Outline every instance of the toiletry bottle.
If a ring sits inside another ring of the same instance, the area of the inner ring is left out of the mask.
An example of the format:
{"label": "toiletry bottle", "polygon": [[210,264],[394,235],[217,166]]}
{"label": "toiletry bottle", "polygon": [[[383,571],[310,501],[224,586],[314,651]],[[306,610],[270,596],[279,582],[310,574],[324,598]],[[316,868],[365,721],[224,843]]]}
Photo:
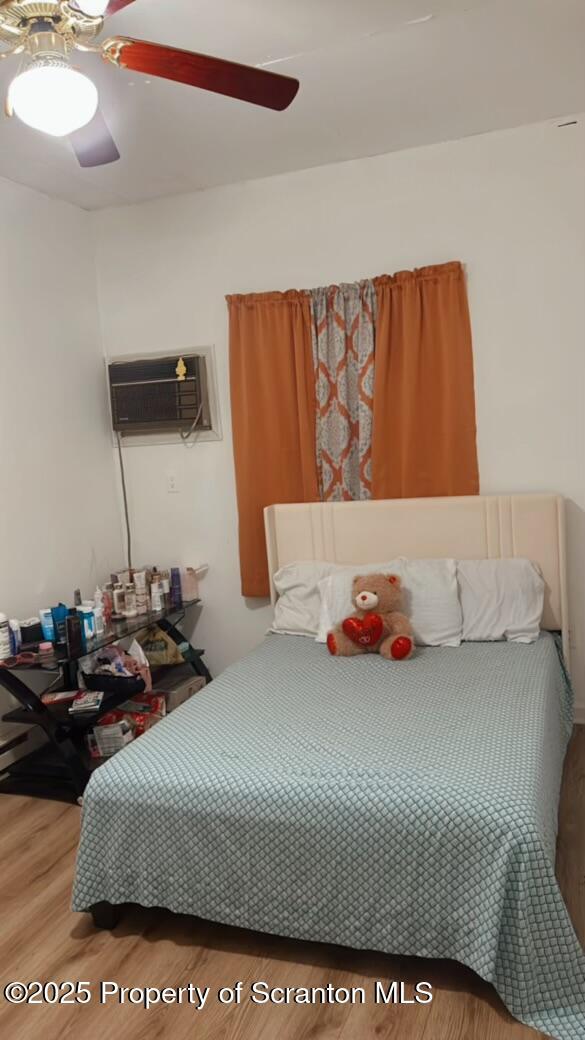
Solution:
{"label": "toiletry bottle", "polygon": [[149,602],[147,586],[147,576],[145,570],[135,571],[134,580],[136,592],[136,603],[137,613],[141,616],[149,611]]}
{"label": "toiletry bottle", "polygon": [[51,642],[55,642],[55,630],[51,608],[44,608],[39,611],[43,634],[45,641]]}
{"label": "toiletry bottle", "polygon": [[0,612],[0,660],[3,660],[11,655],[9,621],[8,617],[4,614]]}
{"label": "toiletry bottle", "polygon": [[56,607],[52,608],[52,614],[55,633],[55,644],[63,646],[66,642],[66,628],[67,608],[64,604],[60,604]]}
{"label": "toiletry bottle", "polygon": [[96,638],[99,638],[104,635],[105,631],[104,608],[104,595],[99,585],[97,584],[94,597],[94,610],[95,632]]}
{"label": "toiletry bottle", "polygon": [[76,589],[74,592],[74,605],[75,607],[83,605],[82,604],[82,598],[80,589]]}
{"label": "toiletry bottle", "polygon": [[164,609],[168,611],[171,606],[170,583],[170,574],[168,570],[163,570],[161,573],[161,583]]}
{"label": "toiletry bottle", "polygon": [[180,568],[175,567],[171,569],[171,605],[173,609],[181,608],[183,604]]}
{"label": "toiletry bottle", "polygon": [[86,648],[83,629],[83,622],[82,617],[75,608],[69,611],[66,621],[66,631],[67,651],[69,658],[76,658],[81,656]]}
{"label": "toiletry bottle", "polygon": [[153,613],[159,613],[163,608],[162,588],[157,576],[153,578],[153,582],[151,586],[151,607]]}
{"label": "toiletry bottle", "polygon": [[113,619],[120,620],[124,618],[125,602],[125,591],[123,583],[116,583],[114,587],[113,606]]}
{"label": "toiletry bottle", "polygon": [[53,669],[57,669],[57,661],[53,645],[51,642],[43,642],[39,644],[38,659],[38,663],[42,668]]}
{"label": "toiletry bottle", "polygon": [[9,631],[10,639],[11,655],[14,656],[18,654],[20,650],[22,642],[20,625],[17,619],[9,620]]}
{"label": "toiletry bottle", "polygon": [[94,605],[92,601],[84,601],[81,606],[76,609],[81,618],[83,626],[83,631],[86,645],[90,643],[96,636],[95,626]]}
{"label": "toiletry bottle", "polygon": [[128,618],[133,618],[137,616],[136,590],[133,582],[126,584],[125,591],[125,616]]}
{"label": "toiletry bottle", "polygon": [[99,639],[104,636],[106,627],[104,617],[104,608],[102,604],[94,606],[95,637]]}
{"label": "toiletry bottle", "polygon": [[105,584],[103,592],[103,599],[104,621],[106,627],[109,626],[112,618],[113,610],[113,584],[109,582]]}

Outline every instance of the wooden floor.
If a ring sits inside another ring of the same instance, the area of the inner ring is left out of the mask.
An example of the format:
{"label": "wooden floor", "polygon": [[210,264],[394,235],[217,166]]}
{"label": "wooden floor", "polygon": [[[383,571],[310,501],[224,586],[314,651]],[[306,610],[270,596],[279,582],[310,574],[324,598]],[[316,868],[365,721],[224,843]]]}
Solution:
{"label": "wooden floor", "polygon": [[[493,990],[470,971],[453,963],[395,957],[286,940],[214,925],[160,911],[131,910],[114,933],[94,931],[88,916],[70,913],[69,902],[79,824],[79,809],[59,803],[0,795],[0,877],[1,893],[0,966],[1,990],[9,982],[80,980],[92,983],[93,1001],[85,1006],[11,1006],[0,997],[0,1035],[15,1040],[99,1040],[103,1037],[123,1036],[125,1040],[188,1040],[361,1040],[378,1037],[393,1040],[533,1040],[540,1035],[512,1020]],[[97,982],[112,980],[124,987],[210,986],[213,992],[242,980],[245,990],[252,982],[264,980],[272,986],[363,986],[370,997],[375,980],[387,981],[405,980],[407,996],[413,983],[428,979],[435,989],[432,1004],[343,1006],[253,1005],[247,999],[239,1006],[221,1006],[213,995],[201,1012],[189,1006],[158,1006],[146,1011],[136,1006],[99,1005]],[[583,941],[585,931],[585,727],[577,729],[566,762],[561,811],[558,874],[571,915]]]}

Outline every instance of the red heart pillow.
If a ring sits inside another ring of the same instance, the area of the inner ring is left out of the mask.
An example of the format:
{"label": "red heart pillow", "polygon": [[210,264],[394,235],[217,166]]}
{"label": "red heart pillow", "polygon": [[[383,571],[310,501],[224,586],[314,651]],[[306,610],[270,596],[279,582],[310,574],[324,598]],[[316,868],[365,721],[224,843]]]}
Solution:
{"label": "red heart pillow", "polygon": [[358,618],[351,617],[344,620],[342,624],[342,629],[345,635],[358,645],[367,648],[374,646],[381,638],[383,630],[383,625],[382,618],[377,613],[370,613],[363,620]]}

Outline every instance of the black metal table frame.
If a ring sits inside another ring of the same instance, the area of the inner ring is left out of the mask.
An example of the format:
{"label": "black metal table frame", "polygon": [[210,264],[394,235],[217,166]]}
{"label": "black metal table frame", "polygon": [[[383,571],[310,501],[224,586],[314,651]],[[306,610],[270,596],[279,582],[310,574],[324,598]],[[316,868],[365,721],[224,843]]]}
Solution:
{"label": "black metal table frame", "polygon": [[[38,695],[12,670],[0,667],[0,684],[19,702],[20,707],[4,714],[3,720],[29,726],[37,726],[42,730],[64,766],[65,776],[73,790],[76,800],[80,803],[92,771],[87,764],[88,754],[85,744],[86,733],[97,724],[99,718],[128,699],[127,693],[105,696],[99,710],[85,718],[61,716],[46,705]],[[144,622],[140,627],[141,618],[137,618],[135,632],[156,624],[172,638],[177,645],[187,642],[186,638],[176,626],[184,618],[187,607],[198,605],[198,601],[193,601],[182,609],[145,617]],[[79,658],[67,658],[57,662],[56,671],[61,674],[43,692],[55,688],[60,681],[62,689],[77,688],[77,669]],[[197,651],[189,644],[190,653],[185,657],[185,663],[190,664],[194,672],[210,682],[212,678],[203,659],[203,651]],[[109,645],[132,633],[118,631],[114,628],[99,644],[99,648]],[[46,784],[51,787],[51,776],[46,774]],[[90,647],[83,656],[90,654],[95,651]],[[41,669],[33,668],[37,675]],[[170,622],[169,617],[175,618],[174,622]],[[44,779],[40,771],[39,780]]]}

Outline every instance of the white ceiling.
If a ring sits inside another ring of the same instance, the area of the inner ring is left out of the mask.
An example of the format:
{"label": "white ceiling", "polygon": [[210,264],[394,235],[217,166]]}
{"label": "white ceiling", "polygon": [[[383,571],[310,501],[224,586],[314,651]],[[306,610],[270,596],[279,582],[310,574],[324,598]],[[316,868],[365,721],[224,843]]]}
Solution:
{"label": "white ceiling", "polygon": [[[138,0],[108,22],[107,35],[120,33],[253,64],[263,64],[301,79],[301,92],[289,111],[280,114],[176,84],[115,70],[93,55],[76,55],[76,63],[93,76],[100,89],[101,106],[123,156],[117,164],[95,170],[80,170],[67,142],[46,137],[0,115],[0,175],[89,209],[132,202],[450,139],[579,112],[585,109],[585,0]],[[18,66],[12,59],[0,64],[0,92],[4,93]],[[433,19],[408,24],[431,14]]]}

